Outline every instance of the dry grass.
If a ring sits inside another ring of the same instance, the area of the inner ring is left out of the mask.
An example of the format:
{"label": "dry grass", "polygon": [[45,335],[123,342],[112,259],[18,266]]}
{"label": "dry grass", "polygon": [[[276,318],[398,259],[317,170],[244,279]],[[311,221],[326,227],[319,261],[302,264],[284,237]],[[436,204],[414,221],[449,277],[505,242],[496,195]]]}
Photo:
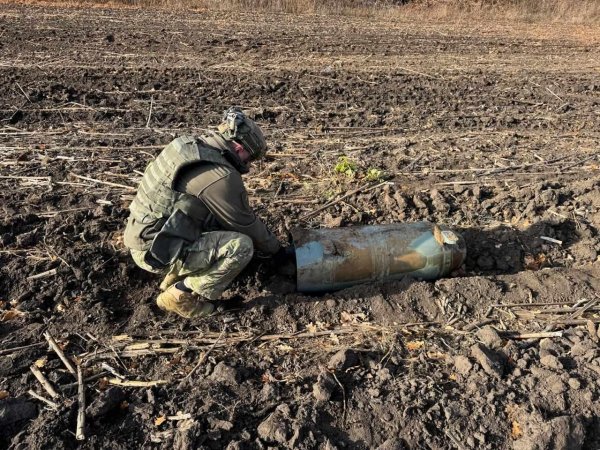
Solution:
{"label": "dry grass", "polygon": [[416,0],[404,7],[416,13],[421,13],[434,18],[455,17],[516,20],[547,22],[586,23],[591,24],[600,23],[600,1],[596,0],[468,0]]}
{"label": "dry grass", "polygon": [[393,18],[415,18],[441,20],[455,19],[476,20],[493,20],[537,22],[555,22],[585,24],[600,24],[600,0],[230,0],[226,2],[219,0],[24,0],[0,0],[0,4],[5,3],[36,4],[66,6],[190,9],[244,11],[278,12],[300,14],[341,14],[359,16],[375,16]]}

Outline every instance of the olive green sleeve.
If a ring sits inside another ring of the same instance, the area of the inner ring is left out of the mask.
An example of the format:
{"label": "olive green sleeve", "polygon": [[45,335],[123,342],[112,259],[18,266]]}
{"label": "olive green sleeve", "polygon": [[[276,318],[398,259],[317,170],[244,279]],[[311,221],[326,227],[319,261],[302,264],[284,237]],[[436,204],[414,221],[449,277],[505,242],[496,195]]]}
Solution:
{"label": "olive green sleeve", "polygon": [[255,214],[249,205],[247,192],[244,186],[241,176],[238,172],[212,165],[210,169],[205,166],[199,169],[196,177],[192,177],[186,184],[185,192],[196,196],[201,199],[206,206],[225,230],[240,232],[250,237],[256,249],[267,254],[274,254],[279,250],[280,244],[275,235],[268,230],[266,226]]}

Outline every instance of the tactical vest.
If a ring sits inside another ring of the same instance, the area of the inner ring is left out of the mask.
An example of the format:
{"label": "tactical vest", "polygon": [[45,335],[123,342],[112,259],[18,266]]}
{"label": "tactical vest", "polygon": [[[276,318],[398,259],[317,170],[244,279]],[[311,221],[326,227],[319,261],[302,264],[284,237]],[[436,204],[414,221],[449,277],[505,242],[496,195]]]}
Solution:
{"label": "tactical vest", "polygon": [[127,247],[138,250],[148,250],[157,261],[164,265],[170,264],[176,259],[184,245],[198,239],[203,230],[203,221],[206,220],[207,208],[199,198],[188,194],[175,191],[172,186],[179,171],[190,164],[205,162],[217,164],[235,171],[234,166],[226,160],[219,149],[210,146],[190,136],[181,136],[166,146],[156,159],[147,166],[138,188],[136,196],[130,206],[130,215],[124,237],[124,242]]}

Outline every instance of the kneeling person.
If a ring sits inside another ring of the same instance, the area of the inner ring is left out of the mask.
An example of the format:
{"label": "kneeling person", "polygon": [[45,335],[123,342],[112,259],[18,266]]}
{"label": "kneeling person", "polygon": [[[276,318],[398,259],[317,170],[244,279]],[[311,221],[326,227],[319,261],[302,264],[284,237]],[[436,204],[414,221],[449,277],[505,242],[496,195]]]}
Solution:
{"label": "kneeling person", "polygon": [[124,241],[137,265],[148,271],[166,275],[160,287],[163,292],[157,297],[157,304],[162,310],[174,312],[186,318],[210,315],[216,308],[223,291],[251,260],[254,248],[270,256],[282,251],[280,243],[251,209],[241,175],[248,172],[250,162],[263,157],[266,151],[266,142],[261,129],[238,108],[229,108],[216,132],[208,131],[200,137],[182,136],[171,142],[147,167],[130,208],[130,215],[125,232]]}

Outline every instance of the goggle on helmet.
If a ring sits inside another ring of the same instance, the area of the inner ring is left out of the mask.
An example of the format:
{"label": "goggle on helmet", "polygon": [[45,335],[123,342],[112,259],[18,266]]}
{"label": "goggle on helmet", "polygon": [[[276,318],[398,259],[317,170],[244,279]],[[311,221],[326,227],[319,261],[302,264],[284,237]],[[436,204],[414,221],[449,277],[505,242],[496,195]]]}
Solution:
{"label": "goggle on helmet", "polygon": [[232,107],[224,112],[222,122],[218,127],[219,133],[227,140],[232,140],[242,145],[250,154],[252,160],[256,160],[261,158],[265,155],[267,148],[267,144],[261,129],[253,120],[249,119],[239,107]]}

